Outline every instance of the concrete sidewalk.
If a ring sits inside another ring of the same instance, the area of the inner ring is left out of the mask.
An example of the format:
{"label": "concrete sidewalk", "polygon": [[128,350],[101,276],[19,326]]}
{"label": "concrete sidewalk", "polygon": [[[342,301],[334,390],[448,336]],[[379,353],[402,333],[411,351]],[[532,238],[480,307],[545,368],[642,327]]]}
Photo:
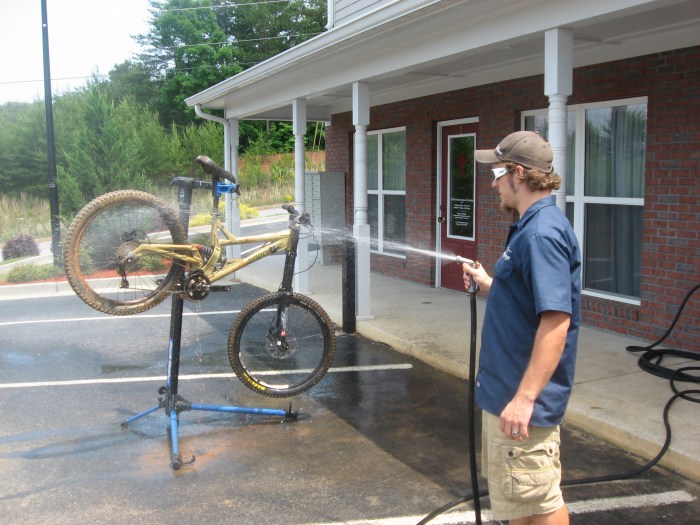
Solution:
{"label": "concrete sidewalk", "polygon": [[[575,389],[567,413],[566,422],[615,444],[628,451],[648,459],[655,458],[666,438],[663,416],[664,406],[673,394],[668,381],[643,372],[637,365],[638,355],[624,350],[629,345],[645,345],[650,343],[590,328],[582,327],[580,335]],[[371,277],[371,313],[374,319],[357,321],[357,331],[360,335],[389,345],[400,352],[412,355],[438,368],[463,378],[468,377],[469,303],[467,295],[433,288],[373,273]],[[673,433],[670,449],[661,460],[661,464],[691,479],[700,480],[700,422],[697,405],[681,399],[674,403],[669,418]],[[342,326],[342,283],[340,266],[315,264],[309,271],[309,295],[324,307],[334,322]],[[237,273],[237,279],[271,291],[278,288],[282,273],[283,255],[263,259]],[[0,311],[9,306],[5,301],[13,299],[73,294],[66,282],[0,287]],[[483,317],[485,302],[478,298],[477,306],[479,326]],[[680,367],[687,364],[676,359],[671,366]],[[686,383],[679,383],[681,389],[693,388]]]}

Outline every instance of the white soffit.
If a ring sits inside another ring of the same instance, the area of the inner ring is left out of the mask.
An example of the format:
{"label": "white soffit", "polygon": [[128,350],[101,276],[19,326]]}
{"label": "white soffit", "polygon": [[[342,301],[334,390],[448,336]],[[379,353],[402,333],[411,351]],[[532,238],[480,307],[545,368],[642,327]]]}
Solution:
{"label": "white soffit", "polygon": [[292,119],[291,100],[306,98],[308,120],[330,120],[331,114],[351,110],[351,83],[358,81],[369,82],[372,106],[542,73],[544,69],[544,31],[556,27],[570,28],[574,33],[574,63],[575,67],[686,47],[700,44],[700,3],[695,0],[622,1],[618,0],[535,0],[514,2],[505,0],[435,1],[402,0],[372,14],[331,30],[187,99],[189,105],[201,104],[205,108],[226,109],[226,117],[277,120]]}

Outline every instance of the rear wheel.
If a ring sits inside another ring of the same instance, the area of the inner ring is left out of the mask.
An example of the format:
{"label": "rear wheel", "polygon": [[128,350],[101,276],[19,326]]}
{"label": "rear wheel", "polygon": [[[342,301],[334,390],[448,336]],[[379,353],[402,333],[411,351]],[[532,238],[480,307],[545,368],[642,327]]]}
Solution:
{"label": "rear wheel", "polygon": [[294,293],[277,292],[254,300],[241,311],[231,330],[228,342],[228,354],[231,365],[238,378],[251,390],[270,397],[287,397],[299,394],[311,388],[323,378],[333,361],[336,346],[335,333],[330,319],[321,306],[306,296]]}
{"label": "rear wheel", "polygon": [[88,305],[100,311],[114,315],[133,315],[152,308],[164,300],[179,278],[183,269],[181,265],[156,253],[143,252],[139,255],[133,255],[135,249],[145,244],[186,244],[187,236],[178,218],[166,203],[148,193],[132,190],[120,190],[100,196],[85,206],[74,219],[66,235],[64,255],[67,279],[75,292]]}

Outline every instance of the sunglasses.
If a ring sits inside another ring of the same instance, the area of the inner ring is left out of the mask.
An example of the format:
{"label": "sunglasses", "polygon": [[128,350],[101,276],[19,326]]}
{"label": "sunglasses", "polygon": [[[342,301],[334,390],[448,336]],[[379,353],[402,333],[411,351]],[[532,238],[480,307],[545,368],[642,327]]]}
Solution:
{"label": "sunglasses", "polygon": [[510,171],[508,168],[500,167],[498,168],[494,168],[490,170],[492,171],[494,178],[494,180],[498,180],[498,179],[506,174]]}

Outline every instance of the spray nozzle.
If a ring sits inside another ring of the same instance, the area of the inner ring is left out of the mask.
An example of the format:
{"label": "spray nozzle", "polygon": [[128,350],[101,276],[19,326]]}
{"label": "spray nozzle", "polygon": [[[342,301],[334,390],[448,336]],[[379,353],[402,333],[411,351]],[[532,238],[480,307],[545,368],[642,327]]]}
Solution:
{"label": "spray nozzle", "polygon": [[456,263],[460,265],[465,263],[471,265],[469,266],[474,266],[476,262],[472,260],[461,256],[456,256],[455,261]]}
{"label": "spray nozzle", "polygon": [[[478,262],[472,260],[461,256],[455,256],[455,262],[460,266],[465,263],[473,267],[477,268],[480,266]],[[473,277],[470,280],[470,285],[468,289],[467,288],[467,293],[471,294],[475,294],[480,288]]]}

